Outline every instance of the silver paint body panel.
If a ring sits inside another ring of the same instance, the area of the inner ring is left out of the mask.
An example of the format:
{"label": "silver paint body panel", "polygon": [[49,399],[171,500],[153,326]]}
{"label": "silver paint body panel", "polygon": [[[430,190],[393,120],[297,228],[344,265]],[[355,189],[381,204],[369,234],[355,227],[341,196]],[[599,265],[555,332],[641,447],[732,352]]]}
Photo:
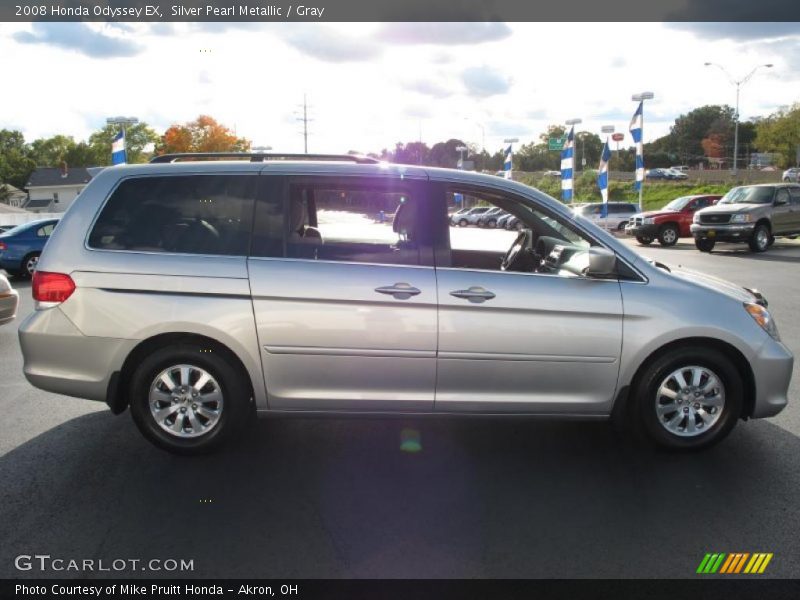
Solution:
{"label": "silver paint body panel", "polygon": [[[71,274],[78,288],[63,304],[31,313],[19,327],[25,374],[33,384],[47,390],[98,400],[105,399],[110,377],[139,343],[159,334],[188,333],[206,336],[227,346],[240,360],[251,380],[258,411],[361,411],[514,413],[596,417],[609,415],[619,391],[629,385],[640,366],[654,351],[676,340],[701,337],[717,339],[733,346],[748,360],[756,377],[755,417],[771,416],[785,407],[793,359],[791,352],[761,329],[743,309],[741,298],[708,284],[675,276],[644,261],[631,249],[539,191],[501,178],[450,170],[397,166],[277,161],[273,163],[218,162],[142,165],[104,169],[85,189],[64,216],[39,261],[39,270]],[[214,173],[399,177],[424,181],[466,183],[513,194],[556,214],[614,253],[639,274],[640,281],[610,281],[490,271],[300,260],[92,250],[85,245],[88,232],[107,197],[124,177]],[[493,299],[474,304],[449,292],[479,286],[496,294]],[[419,289],[421,294],[402,300],[374,289],[403,282]]]}

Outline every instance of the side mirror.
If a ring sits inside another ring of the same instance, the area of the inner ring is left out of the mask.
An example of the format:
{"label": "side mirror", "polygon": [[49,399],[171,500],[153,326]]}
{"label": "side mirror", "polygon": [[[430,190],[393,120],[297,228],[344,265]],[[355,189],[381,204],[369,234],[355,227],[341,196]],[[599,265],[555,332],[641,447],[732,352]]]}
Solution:
{"label": "side mirror", "polygon": [[591,247],[589,250],[589,266],[587,271],[587,275],[592,276],[607,276],[615,273],[616,263],[616,255],[611,251],[602,247]]}

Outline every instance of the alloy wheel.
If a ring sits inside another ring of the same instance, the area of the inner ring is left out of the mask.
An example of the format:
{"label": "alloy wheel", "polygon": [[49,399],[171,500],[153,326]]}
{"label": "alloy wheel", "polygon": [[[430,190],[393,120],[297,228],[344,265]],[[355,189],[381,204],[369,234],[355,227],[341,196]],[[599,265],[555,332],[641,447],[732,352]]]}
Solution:
{"label": "alloy wheel", "polygon": [[39,260],[39,256],[31,256],[26,262],[25,268],[29,276],[32,276],[35,270]]}
{"label": "alloy wheel", "polygon": [[181,438],[195,438],[211,431],[218,425],[223,411],[224,401],[221,388],[215,378],[205,369],[193,365],[181,364],[164,369],[156,376],[150,387],[149,398],[150,413],[161,429],[173,436]]}
{"label": "alloy wheel", "polygon": [[705,433],[719,420],[725,405],[725,390],[720,378],[707,367],[693,365],[679,368],[670,373],[661,383],[656,393],[655,406],[658,421],[669,433],[683,437],[693,437]]}

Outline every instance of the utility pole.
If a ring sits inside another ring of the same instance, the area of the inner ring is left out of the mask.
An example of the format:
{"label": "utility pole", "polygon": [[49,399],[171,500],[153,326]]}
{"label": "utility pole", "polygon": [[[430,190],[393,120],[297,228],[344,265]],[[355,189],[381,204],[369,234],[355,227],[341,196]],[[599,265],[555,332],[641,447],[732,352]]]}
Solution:
{"label": "utility pole", "polygon": [[303,125],[304,151],[304,153],[308,154],[308,121],[309,123],[308,113],[307,98],[304,92],[303,99],[303,113],[302,117],[295,119],[298,121],[302,121]]}

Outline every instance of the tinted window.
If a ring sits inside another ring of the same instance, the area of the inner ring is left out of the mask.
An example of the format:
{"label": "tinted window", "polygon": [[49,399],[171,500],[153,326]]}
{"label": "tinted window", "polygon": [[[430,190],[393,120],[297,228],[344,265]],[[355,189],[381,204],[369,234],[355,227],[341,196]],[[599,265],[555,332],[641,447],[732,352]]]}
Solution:
{"label": "tinted window", "polygon": [[[299,179],[289,182],[287,206],[281,220],[282,236],[285,241],[285,252],[279,249],[277,244],[260,244],[253,254],[301,259],[386,264],[401,264],[416,265],[420,263],[419,252],[420,232],[418,216],[420,200],[412,185],[388,180],[312,180]],[[271,208],[260,206],[255,238],[260,238],[263,226],[275,226],[278,220],[277,203],[273,203]],[[264,211],[272,213],[272,220],[261,218]]]}
{"label": "tinted window", "polygon": [[129,179],[122,182],[105,205],[89,237],[89,247],[101,249],[217,255],[246,255],[248,251],[257,176],[241,175],[199,175],[195,176],[170,176]]}
{"label": "tinted window", "polygon": [[790,188],[790,192],[791,200],[792,204],[800,204],[800,188]]}
{"label": "tinted window", "polygon": [[55,227],[55,223],[51,223],[39,228],[36,232],[38,237],[49,237],[52,233]]}
{"label": "tinted window", "polygon": [[788,204],[790,199],[789,197],[789,193],[787,189],[780,189],[776,192],[775,199],[776,204]]}

